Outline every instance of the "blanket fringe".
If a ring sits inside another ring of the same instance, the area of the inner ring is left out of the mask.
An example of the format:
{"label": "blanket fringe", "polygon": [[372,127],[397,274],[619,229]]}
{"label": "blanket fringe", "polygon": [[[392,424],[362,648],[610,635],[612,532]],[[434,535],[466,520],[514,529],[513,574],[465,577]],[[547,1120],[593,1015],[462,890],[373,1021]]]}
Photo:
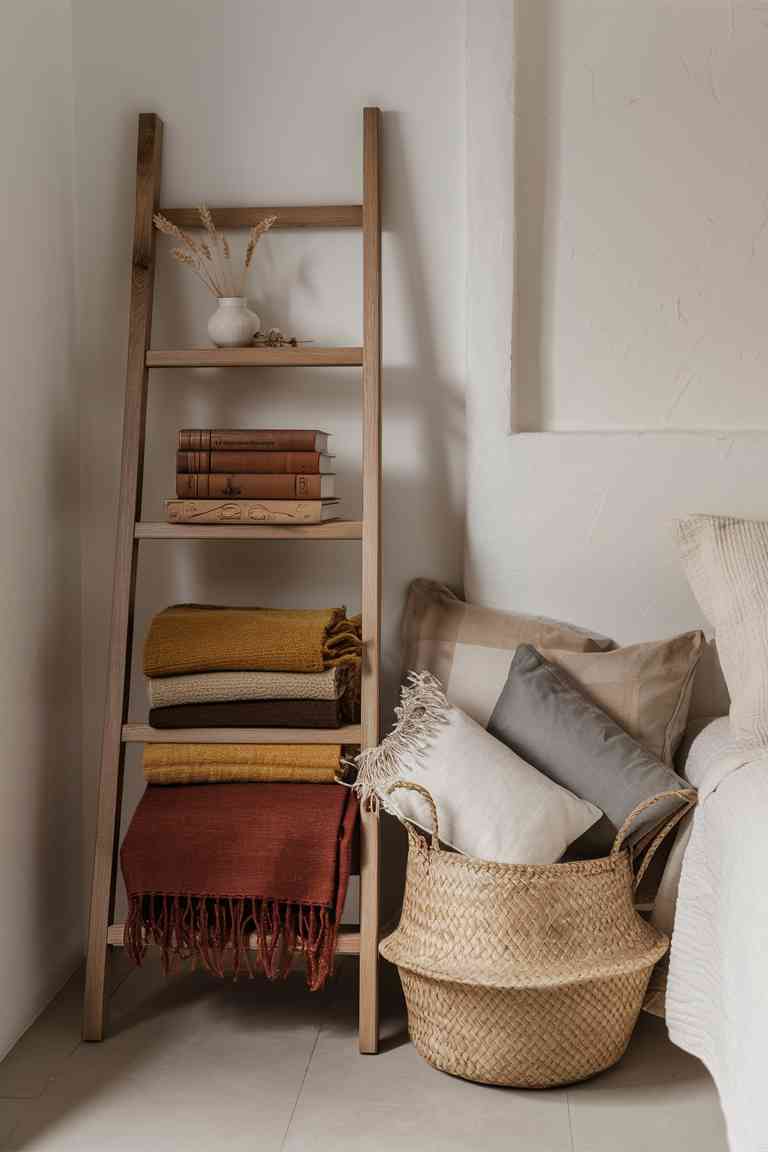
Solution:
{"label": "blanket fringe", "polygon": [[347,617],[345,608],[335,609],[325,633],[322,652],[324,668],[347,665],[360,666],[362,647],[361,634],[361,616]]}
{"label": "blanket fringe", "polygon": [[[124,939],[125,948],[135,964],[140,965],[150,944],[161,949],[163,972],[168,973],[178,961],[190,960],[222,978],[229,965],[235,980],[244,968],[250,978],[260,972],[272,980],[287,977],[294,954],[305,955],[308,987],[313,991],[322,988],[333,968],[336,940],[336,926],[331,910],[321,906],[246,897],[216,897],[150,893],[130,896]],[[249,946],[253,934],[259,944],[255,950]]]}
{"label": "blanket fringe", "polygon": [[356,758],[357,778],[354,789],[362,803],[376,808],[381,798],[380,791],[403,774],[404,766],[402,762],[404,757],[416,759],[426,751],[430,740],[436,735],[440,725],[447,722],[450,706],[439,680],[429,672],[409,672],[406,685],[402,688],[400,704],[395,708],[396,722],[391,731],[378,746],[365,750]]}

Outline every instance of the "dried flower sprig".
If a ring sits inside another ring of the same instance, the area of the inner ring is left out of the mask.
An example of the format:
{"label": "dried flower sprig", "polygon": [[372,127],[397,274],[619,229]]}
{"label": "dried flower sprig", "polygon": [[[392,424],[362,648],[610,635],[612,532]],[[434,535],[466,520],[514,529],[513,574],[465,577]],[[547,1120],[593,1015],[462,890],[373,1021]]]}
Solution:
{"label": "dried flower sprig", "polygon": [[210,292],[218,298],[244,296],[247,275],[257,242],[276,222],[277,216],[266,217],[251,229],[245,252],[243,267],[236,291],[231,249],[226,235],[217,230],[210,210],[205,203],[197,207],[201,223],[207,235],[207,240],[196,241],[192,236],[158,212],[153,217],[154,224],[160,232],[180,242],[171,252],[172,257],[181,263],[189,266]]}
{"label": "dried flower sprig", "polygon": [[266,334],[260,331],[255,334],[252,342],[255,347],[282,347],[287,346],[296,347],[300,344],[306,344],[313,341],[300,341],[295,337],[286,337],[279,328],[273,327]]}

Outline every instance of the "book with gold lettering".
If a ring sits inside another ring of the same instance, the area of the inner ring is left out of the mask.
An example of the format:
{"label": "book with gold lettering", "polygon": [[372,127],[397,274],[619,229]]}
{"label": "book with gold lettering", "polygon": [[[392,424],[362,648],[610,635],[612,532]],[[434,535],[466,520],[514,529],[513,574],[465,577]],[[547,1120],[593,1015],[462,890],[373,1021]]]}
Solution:
{"label": "book with gold lettering", "polygon": [[298,451],[327,452],[329,433],[316,430],[295,429],[184,429],[178,432],[178,449],[189,451]]}
{"label": "book with gold lettering", "polygon": [[207,473],[178,473],[176,477],[176,496],[182,499],[220,499],[309,500],[329,499],[335,496],[335,474],[305,474]]}
{"label": "book with gold lettering", "polygon": [[310,451],[201,450],[178,450],[176,473],[239,473],[262,474],[320,474],[333,472],[334,457],[322,452]]}

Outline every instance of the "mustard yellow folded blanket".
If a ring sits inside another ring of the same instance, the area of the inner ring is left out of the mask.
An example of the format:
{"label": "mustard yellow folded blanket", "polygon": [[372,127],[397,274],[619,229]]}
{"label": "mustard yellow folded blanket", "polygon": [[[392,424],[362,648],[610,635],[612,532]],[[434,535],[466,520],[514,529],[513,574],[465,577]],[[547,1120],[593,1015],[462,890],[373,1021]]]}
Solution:
{"label": "mustard yellow folded blanket", "polygon": [[144,746],[144,775],[149,785],[243,782],[293,782],[334,783],[340,770],[341,746],[337,744],[296,745],[290,744],[228,744],[158,743]]}
{"label": "mustard yellow folded blanket", "polygon": [[252,670],[298,672],[319,672],[336,665],[360,663],[360,617],[347,618],[344,608],[313,610],[285,610],[239,607],[218,607],[202,605],[175,605],[154,616],[144,647],[144,672],[149,678],[207,671]]}

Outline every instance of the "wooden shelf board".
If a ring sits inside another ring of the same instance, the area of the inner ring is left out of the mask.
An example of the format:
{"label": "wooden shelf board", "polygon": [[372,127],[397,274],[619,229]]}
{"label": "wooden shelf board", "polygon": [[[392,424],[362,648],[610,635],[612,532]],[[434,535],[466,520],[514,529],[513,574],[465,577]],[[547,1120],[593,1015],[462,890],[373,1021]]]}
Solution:
{"label": "wooden shelf board", "polygon": [[214,728],[158,729],[145,724],[129,723],[122,727],[122,742],[127,743],[188,743],[237,744],[241,743],[266,744],[361,744],[361,729],[359,725],[347,725],[339,728],[327,729],[303,728]]}
{"label": "wooden shelf board", "polygon": [[[359,955],[360,949],[360,935],[358,926],[349,926],[341,925],[337,936],[336,955]],[[122,922],[109,925],[107,932],[107,943],[112,946],[120,947],[124,946],[124,936],[125,926]],[[259,951],[259,943],[257,934],[253,934],[249,937],[248,948],[253,951]]]}
{"label": "wooden shelf board", "polygon": [[[330,228],[362,228],[362,204],[346,204],[341,205],[263,206],[252,206],[212,207],[211,212],[216,226],[221,229],[233,229],[250,228],[269,216],[277,216],[273,229]],[[189,230],[202,228],[197,208],[193,207],[163,208],[159,211],[179,227]]]}
{"label": "wooden shelf board", "polygon": [[188,539],[196,540],[362,540],[363,526],[361,521],[337,520],[318,524],[296,525],[262,525],[237,523],[229,525],[191,524],[173,524],[165,522],[138,522],[135,526],[135,539],[172,540]]}
{"label": "wooden shelf board", "polygon": [[192,367],[350,367],[361,366],[363,361],[363,347],[324,347],[307,345],[298,347],[268,348],[261,347],[223,348],[206,347],[182,349],[149,349],[146,355],[146,363],[149,368]]}

